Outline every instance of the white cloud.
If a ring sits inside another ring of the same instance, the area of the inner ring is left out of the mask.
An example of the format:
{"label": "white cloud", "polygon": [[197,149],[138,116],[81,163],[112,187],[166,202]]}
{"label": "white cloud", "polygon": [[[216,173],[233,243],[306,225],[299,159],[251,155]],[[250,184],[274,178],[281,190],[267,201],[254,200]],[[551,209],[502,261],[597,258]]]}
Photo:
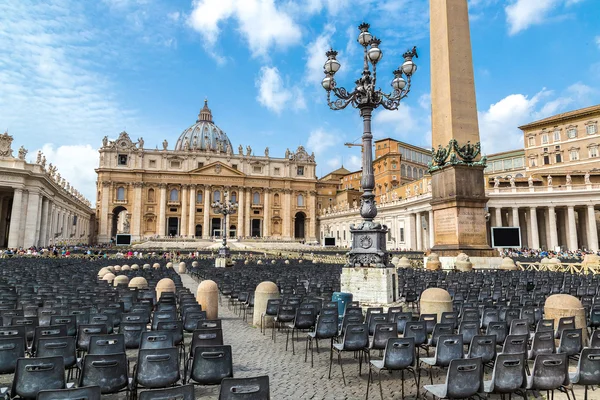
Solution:
{"label": "white cloud", "polygon": [[[89,200],[94,205],[96,198],[96,174],[94,170],[98,165],[99,152],[90,145],[66,145],[55,147],[55,144],[47,143],[42,146],[41,150],[47,159],[47,162],[52,164],[58,168],[58,172],[77,190]],[[36,155],[38,150],[36,150],[30,154]]]}
{"label": "white cloud", "polygon": [[324,128],[319,128],[312,131],[309,135],[307,142],[307,148],[314,152],[316,156],[321,155],[331,148],[342,145],[342,139],[340,134],[333,131],[329,131]]}
{"label": "white cloud", "polygon": [[595,42],[599,49],[600,49],[600,35],[595,37]]}
{"label": "white cloud", "polygon": [[221,25],[225,24],[229,19],[234,19],[238,26],[239,31],[246,41],[253,56],[267,58],[270,48],[285,48],[300,41],[302,34],[300,28],[288,13],[277,7],[274,0],[193,0],[193,9],[188,19],[188,24],[195,30],[201,34],[205,42],[207,50],[219,60],[223,62],[223,55],[217,54],[214,48],[221,32]]}
{"label": "white cloud", "polygon": [[545,24],[550,16],[551,12],[560,6],[569,7],[584,0],[514,0],[505,7],[506,18],[509,25],[509,34],[514,35],[528,28],[533,25]]}
{"label": "white cloud", "polygon": [[373,134],[376,139],[391,137],[418,146],[423,146],[431,143],[431,134],[430,107],[428,103],[428,95],[422,95],[419,100],[420,108],[413,108],[405,103],[401,103],[398,110],[392,111],[380,109],[374,114],[373,123]]}
{"label": "white cloud", "polygon": [[308,84],[315,85],[319,85],[324,77],[323,66],[326,60],[325,52],[326,52],[332,47],[331,40],[336,31],[334,26],[331,24],[327,24],[322,33],[312,42],[306,46],[306,56],[307,60],[306,65],[305,80]]}
{"label": "white cloud", "polygon": [[280,114],[285,108],[289,107],[294,110],[305,109],[306,105],[302,92],[299,88],[294,86],[286,88],[283,80],[280,75],[279,70],[275,67],[263,66],[260,71],[259,76],[256,81],[256,85],[259,91],[257,99],[261,105],[274,112]]}
{"label": "white cloud", "polygon": [[181,13],[176,11],[175,12],[171,12],[167,14],[167,18],[174,22],[178,22],[181,16]]}

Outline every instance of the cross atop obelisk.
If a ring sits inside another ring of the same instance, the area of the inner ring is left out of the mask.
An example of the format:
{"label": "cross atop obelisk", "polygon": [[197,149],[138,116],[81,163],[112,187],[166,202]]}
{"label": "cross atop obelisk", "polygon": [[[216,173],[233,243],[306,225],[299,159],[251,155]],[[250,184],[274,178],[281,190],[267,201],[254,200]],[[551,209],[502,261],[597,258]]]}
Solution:
{"label": "cross atop obelisk", "polygon": [[486,160],[481,156],[468,13],[467,0],[430,0],[431,81],[433,161],[430,166],[432,177],[432,206],[434,214],[434,245],[432,250],[442,256],[455,257],[460,251],[472,256],[489,256],[493,254],[488,246],[484,208],[486,203],[483,172]]}

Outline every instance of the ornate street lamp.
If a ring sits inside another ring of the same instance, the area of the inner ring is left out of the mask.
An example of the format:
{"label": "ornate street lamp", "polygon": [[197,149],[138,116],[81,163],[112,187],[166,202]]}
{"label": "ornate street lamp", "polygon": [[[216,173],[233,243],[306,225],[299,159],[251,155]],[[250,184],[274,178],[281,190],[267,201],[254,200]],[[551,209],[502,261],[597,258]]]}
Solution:
{"label": "ornate street lamp", "polygon": [[[393,72],[394,77],[391,83],[393,91],[388,93],[376,88],[377,78],[376,67],[383,55],[379,46],[381,42],[369,32],[370,24],[362,23],[359,27],[358,43],[364,48],[364,65],[362,75],[359,79],[355,81],[356,87],[350,92],[342,87],[338,88],[334,77],[342,65],[336,60],[337,52],[332,49],[326,53],[327,59],[324,66],[325,77],[322,82],[322,86],[327,92],[327,100],[329,107],[333,110],[341,110],[352,104],[353,108],[358,108],[363,119],[362,151],[362,176],[361,183],[363,190],[361,197],[360,213],[363,220],[360,224],[350,226],[352,237],[352,248],[349,253],[349,266],[373,266],[384,268],[389,265],[389,256],[386,250],[386,239],[387,227],[373,221],[377,214],[375,199],[373,191],[375,184],[373,167],[371,121],[372,111],[381,105],[384,109],[397,110],[401,100],[408,95],[411,85],[411,78],[418,68],[411,59],[418,57],[416,47],[403,54],[404,61],[397,70]],[[331,99],[332,93],[338,98],[333,101]]]}
{"label": "ornate street lamp", "polygon": [[223,236],[222,245],[219,249],[219,257],[229,260],[230,256],[229,248],[227,246],[227,236],[226,232],[227,222],[227,216],[236,212],[238,207],[237,203],[229,201],[228,191],[225,191],[223,197],[223,204],[219,201],[213,202],[211,205],[215,213],[224,215],[224,219],[222,233]]}

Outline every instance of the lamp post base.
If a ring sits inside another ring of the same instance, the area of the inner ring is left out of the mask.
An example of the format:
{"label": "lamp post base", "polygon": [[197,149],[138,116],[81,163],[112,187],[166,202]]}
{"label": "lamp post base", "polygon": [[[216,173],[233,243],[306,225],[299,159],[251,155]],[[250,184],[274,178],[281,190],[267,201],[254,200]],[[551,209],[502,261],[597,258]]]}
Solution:
{"label": "lamp post base", "polygon": [[365,221],[356,226],[352,225],[350,229],[352,237],[352,248],[347,254],[349,258],[348,263],[345,267],[367,267],[384,268],[393,267],[390,261],[389,254],[386,249],[386,235],[388,231],[387,226],[369,221]]}

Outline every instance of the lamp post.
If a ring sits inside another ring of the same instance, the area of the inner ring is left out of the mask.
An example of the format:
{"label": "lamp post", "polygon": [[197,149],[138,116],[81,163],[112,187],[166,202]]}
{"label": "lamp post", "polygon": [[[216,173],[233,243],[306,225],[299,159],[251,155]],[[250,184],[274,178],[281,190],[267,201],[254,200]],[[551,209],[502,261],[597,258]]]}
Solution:
{"label": "lamp post", "polygon": [[220,200],[212,203],[211,206],[216,214],[223,214],[224,223],[222,231],[223,238],[222,245],[219,249],[219,258],[224,258],[229,261],[230,255],[229,249],[227,246],[227,236],[226,232],[227,222],[227,216],[236,212],[238,207],[237,203],[229,201],[228,196],[228,191],[225,191],[223,195],[223,204]]}
{"label": "lamp post", "polygon": [[[349,105],[358,109],[363,120],[362,150],[362,176],[361,183],[363,190],[361,197],[360,213],[363,221],[356,225],[352,224],[350,228],[352,236],[352,248],[349,253],[349,266],[373,266],[381,268],[387,267],[389,263],[389,256],[386,250],[386,239],[387,227],[372,221],[377,216],[377,212],[373,190],[375,185],[373,168],[371,118],[373,110],[380,106],[388,110],[397,110],[402,99],[408,95],[411,85],[411,78],[417,67],[413,61],[413,57],[418,57],[416,47],[403,54],[404,61],[397,70],[393,72],[394,77],[391,82],[392,92],[388,93],[376,88],[377,78],[376,68],[383,55],[379,47],[381,41],[372,35],[369,31],[370,24],[362,23],[359,27],[358,41],[364,51],[364,64],[361,76],[355,83],[354,91],[349,91],[342,87],[337,87],[334,75],[342,66],[336,58],[337,52],[332,49],[326,52],[327,60],[324,65],[325,77],[322,82],[322,86],[327,92],[327,100],[329,107],[333,110],[342,110]],[[337,99],[331,100],[332,92]]]}

